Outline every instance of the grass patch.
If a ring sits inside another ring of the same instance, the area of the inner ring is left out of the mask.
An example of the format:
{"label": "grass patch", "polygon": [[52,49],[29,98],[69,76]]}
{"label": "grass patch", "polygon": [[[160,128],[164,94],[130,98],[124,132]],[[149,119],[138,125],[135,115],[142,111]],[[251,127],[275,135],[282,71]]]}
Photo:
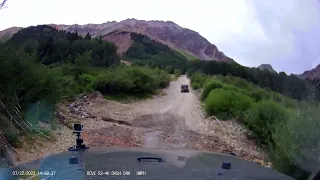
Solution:
{"label": "grass patch", "polygon": [[185,57],[189,60],[191,61],[196,60],[198,60],[198,58],[186,52],[175,49],[176,51]]}

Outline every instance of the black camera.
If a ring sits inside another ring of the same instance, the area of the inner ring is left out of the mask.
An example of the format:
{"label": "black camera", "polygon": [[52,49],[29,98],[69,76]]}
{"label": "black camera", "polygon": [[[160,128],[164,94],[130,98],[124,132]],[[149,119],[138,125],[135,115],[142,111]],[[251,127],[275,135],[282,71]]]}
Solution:
{"label": "black camera", "polygon": [[75,123],[73,127],[74,132],[81,132],[83,129],[83,124],[81,124]]}
{"label": "black camera", "polygon": [[81,134],[81,132],[83,129],[83,124],[76,123],[74,124],[73,125],[73,133],[76,134],[77,138],[76,141],[76,145],[67,149],[70,151],[75,151],[87,149],[90,147],[84,146],[86,145],[82,143],[84,142],[83,139],[80,138]]}

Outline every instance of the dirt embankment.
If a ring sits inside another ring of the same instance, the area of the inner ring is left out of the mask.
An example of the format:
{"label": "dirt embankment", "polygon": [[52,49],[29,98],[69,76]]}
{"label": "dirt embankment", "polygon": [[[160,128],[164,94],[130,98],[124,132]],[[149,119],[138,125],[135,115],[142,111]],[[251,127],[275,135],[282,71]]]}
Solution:
{"label": "dirt embankment", "polygon": [[255,161],[259,163],[265,158],[264,154],[254,143],[247,139],[247,132],[245,128],[234,120],[226,121],[219,121],[205,116],[196,92],[184,93],[180,93],[180,85],[190,83],[186,77],[182,76],[176,81],[172,81],[169,87],[165,89],[161,95],[156,95],[152,98],[145,100],[127,104],[120,103],[115,101],[106,100],[98,92],[89,96],[82,96],[72,103],[66,102],[60,105],[59,120],[65,124],[53,132],[56,141],[47,143],[43,142],[41,147],[36,146],[28,150],[19,150],[19,162],[26,162],[47,155],[64,151],[75,143],[75,138],[70,128],[67,127],[73,122],[80,122],[84,124],[85,129],[83,135],[86,144],[90,147],[138,147],[171,149],[174,148],[183,148],[203,150],[226,153],[236,155],[248,160]]}

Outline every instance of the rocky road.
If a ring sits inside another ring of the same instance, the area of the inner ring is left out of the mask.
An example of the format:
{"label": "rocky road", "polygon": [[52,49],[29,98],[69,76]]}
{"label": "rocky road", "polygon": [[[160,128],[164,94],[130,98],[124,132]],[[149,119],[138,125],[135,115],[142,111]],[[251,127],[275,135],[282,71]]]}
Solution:
{"label": "rocky road", "polygon": [[[226,153],[238,156],[262,164],[265,157],[264,153],[251,141],[247,137],[247,130],[234,120],[226,121],[221,121],[215,120],[210,117],[206,117],[198,97],[199,92],[191,91],[190,80],[185,76],[181,76],[178,80],[170,82],[169,87],[163,90],[163,92],[156,95],[149,99],[126,104],[114,101],[107,100],[99,93],[95,93],[87,96],[83,95],[73,102],[65,102],[60,105],[60,110],[58,114],[58,119],[67,126],[75,122],[79,122],[83,123],[85,129],[83,135],[86,144],[90,147],[139,147],[152,148],[171,149],[175,148],[182,149],[195,149]],[[56,141],[45,145],[44,141],[39,149],[27,152],[21,151],[20,156],[33,158],[22,158],[26,161],[39,158],[39,157],[59,152],[64,151],[75,143],[75,138],[70,129],[63,126],[55,130]],[[190,93],[180,93],[180,86],[183,84],[189,84],[190,89]]]}

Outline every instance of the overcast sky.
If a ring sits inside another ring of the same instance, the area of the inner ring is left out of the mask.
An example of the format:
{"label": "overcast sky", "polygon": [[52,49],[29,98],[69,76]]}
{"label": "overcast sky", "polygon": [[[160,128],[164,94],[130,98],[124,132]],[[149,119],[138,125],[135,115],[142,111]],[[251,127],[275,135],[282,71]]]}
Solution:
{"label": "overcast sky", "polygon": [[173,21],[179,25],[196,31],[206,38],[212,43],[216,45],[219,49],[239,63],[246,66],[257,66],[263,63],[271,64],[277,72],[284,71],[288,73],[301,73],[314,67],[320,63],[320,38],[320,9],[318,0],[198,0],[164,0],[160,1],[142,0],[116,0],[112,1],[100,0],[92,0],[88,1],[76,0],[8,0],[8,7],[0,12],[0,30],[8,28],[12,26],[20,26],[25,27],[31,25],[55,23],[60,24],[72,24],[101,23],[109,21],[120,21],[129,18],[133,18],[147,20],[168,20]]}

